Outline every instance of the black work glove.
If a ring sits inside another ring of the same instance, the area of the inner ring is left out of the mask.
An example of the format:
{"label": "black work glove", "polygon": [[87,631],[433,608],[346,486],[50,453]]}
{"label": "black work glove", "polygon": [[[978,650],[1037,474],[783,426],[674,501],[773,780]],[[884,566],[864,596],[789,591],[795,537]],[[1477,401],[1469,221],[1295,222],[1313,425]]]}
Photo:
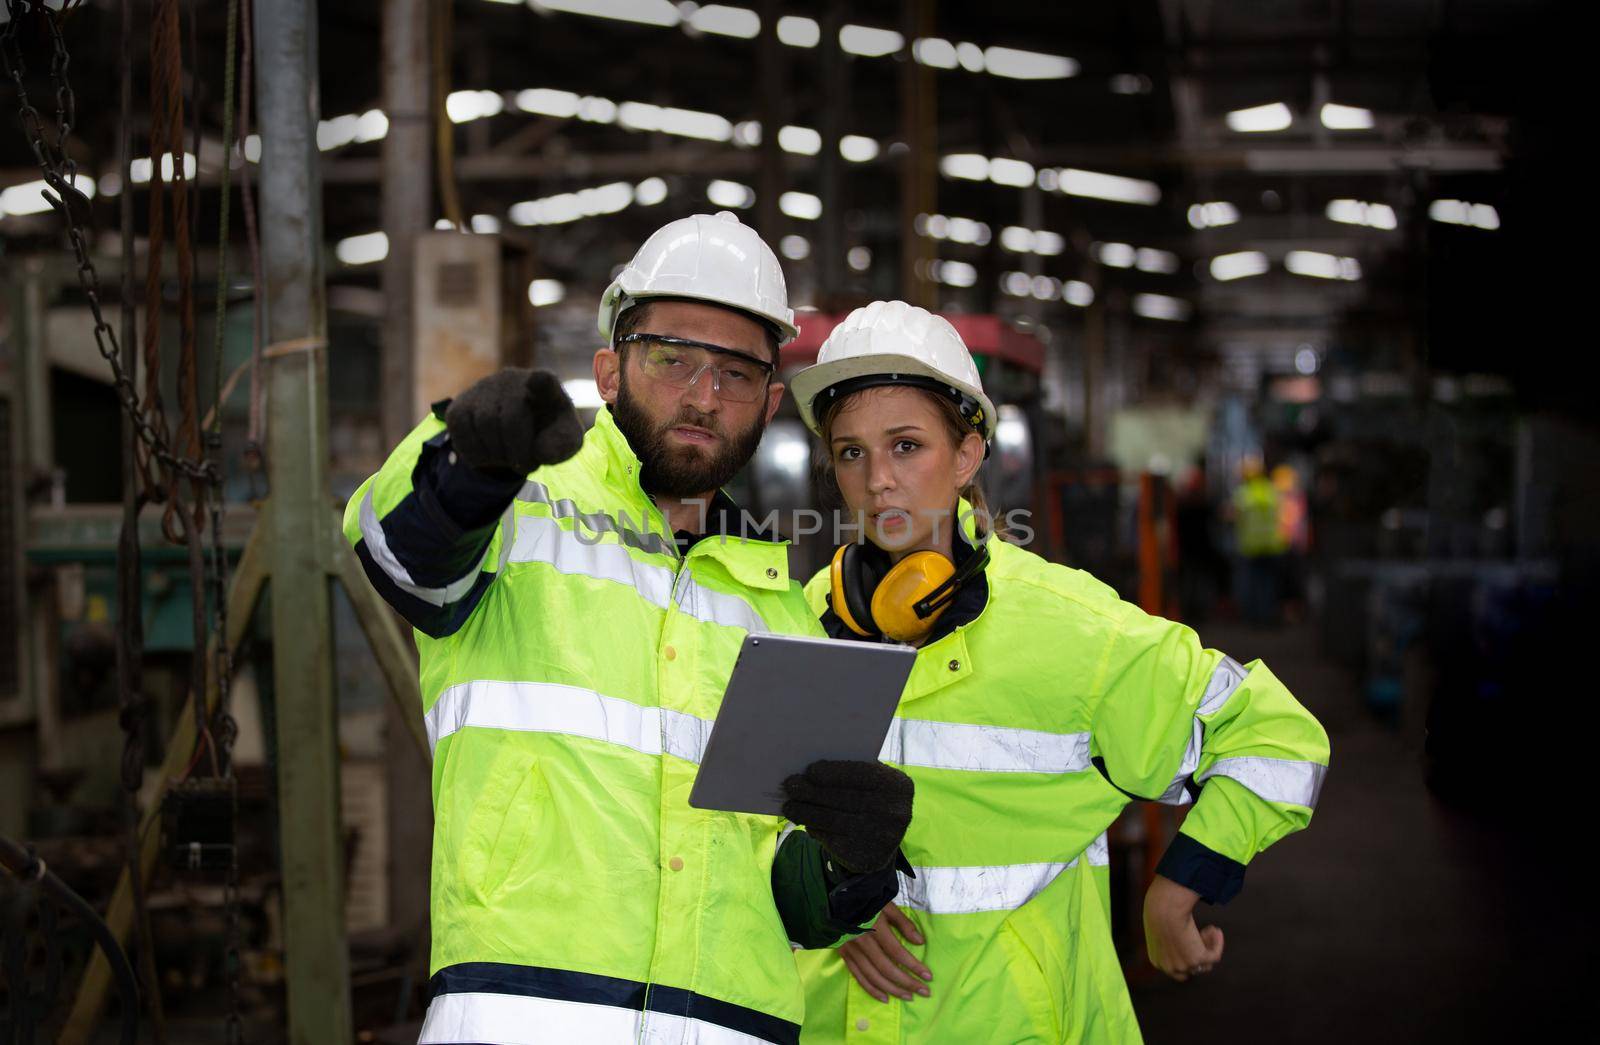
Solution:
{"label": "black work glove", "polygon": [[541,466],[563,461],[575,454],[583,441],[583,429],[573,406],[556,376],[548,371],[508,367],[481,379],[452,401],[444,415],[452,447],[460,459],[483,473],[500,476],[524,476]]}
{"label": "black work glove", "polygon": [[781,809],[784,817],[807,830],[844,868],[859,875],[888,868],[894,860],[912,816],[914,784],[908,775],[881,762],[820,760],[809,765],[803,774],[792,775],[783,783],[786,799]]}

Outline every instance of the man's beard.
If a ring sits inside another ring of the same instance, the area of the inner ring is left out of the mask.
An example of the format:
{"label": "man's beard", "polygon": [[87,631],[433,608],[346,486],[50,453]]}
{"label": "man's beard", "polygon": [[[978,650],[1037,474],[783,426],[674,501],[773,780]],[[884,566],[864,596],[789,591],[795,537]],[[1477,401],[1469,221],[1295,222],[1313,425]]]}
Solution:
{"label": "man's beard", "polygon": [[659,425],[653,423],[629,391],[625,369],[622,374],[617,398],[611,409],[617,426],[641,461],[640,487],[648,494],[684,498],[713,492],[725,485],[753,456],[766,427],[765,417],[760,414],[743,434],[728,439],[707,458],[690,446],[675,446],[668,442],[668,430],[679,425],[691,425],[727,437],[718,415],[704,413],[688,405],[683,405],[674,417]]}

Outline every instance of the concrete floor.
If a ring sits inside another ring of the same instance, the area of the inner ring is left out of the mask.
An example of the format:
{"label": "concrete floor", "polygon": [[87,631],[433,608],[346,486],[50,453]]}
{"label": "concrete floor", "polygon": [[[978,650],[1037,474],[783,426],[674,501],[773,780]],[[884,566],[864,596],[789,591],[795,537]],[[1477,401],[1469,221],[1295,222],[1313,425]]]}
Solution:
{"label": "concrete floor", "polygon": [[1362,705],[1354,680],[1319,656],[1310,627],[1263,634],[1234,627],[1201,628],[1205,642],[1244,661],[1262,657],[1323,723],[1331,737],[1332,767],[1309,829],[1281,842],[1252,863],[1243,892],[1224,909],[1202,908],[1201,924],[1216,923],[1225,930],[1225,955],[1214,973],[1181,985],[1158,976],[1132,985],[1132,996],[1148,1042],[1434,1042],[1564,1040],[1575,1035],[1554,1030],[1560,1007],[1573,994],[1557,987],[1582,969],[1575,952],[1587,943],[1591,907],[1576,908],[1577,846],[1588,833],[1581,808],[1535,785],[1519,746],[1536,744],[1535,735],[1509,724],[1503,750],[1484,753],[1484,772],[1500,776],[1495,786],[1528,789],[1519,817],[1546,808],[1553,814],[1544,825],[1444,805],[1424,787],[1419,740],[1374,719]]}

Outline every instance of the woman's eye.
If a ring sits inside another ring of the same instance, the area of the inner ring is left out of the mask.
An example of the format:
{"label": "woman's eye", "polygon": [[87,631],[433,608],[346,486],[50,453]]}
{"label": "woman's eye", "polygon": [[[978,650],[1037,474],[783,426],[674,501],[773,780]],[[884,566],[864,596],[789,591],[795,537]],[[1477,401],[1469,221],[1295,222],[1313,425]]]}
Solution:
{"label": "woman's eye", "polygon": [[858,447],[847,447],[839,451],[839,459],[845,461],[851,461],[859,459],[861,452]]}
{"label": "woman's eye", "polygon": [[896,452],[908,453],[918,448],[919,444],[911,440],[899,440],[895,445]]}

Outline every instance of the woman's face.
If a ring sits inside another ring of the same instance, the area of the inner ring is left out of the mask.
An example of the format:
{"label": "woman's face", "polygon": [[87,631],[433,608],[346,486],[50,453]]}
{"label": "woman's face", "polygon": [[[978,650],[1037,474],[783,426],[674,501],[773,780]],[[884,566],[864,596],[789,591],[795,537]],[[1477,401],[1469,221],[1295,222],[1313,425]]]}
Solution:
{"label": "woman's face", "polygon": [[829,450],[840,490],[852,516],[864,517],[867,538],[896,558],[909,551],[929,549],[949,553],[958,493],[974,476],[983,458],[983,442],[977,433],[968,433],[958,445],[953,441],[945,416],[931,393],[909,387],[881,386],[865,389],[846,400],[833,418]]}

